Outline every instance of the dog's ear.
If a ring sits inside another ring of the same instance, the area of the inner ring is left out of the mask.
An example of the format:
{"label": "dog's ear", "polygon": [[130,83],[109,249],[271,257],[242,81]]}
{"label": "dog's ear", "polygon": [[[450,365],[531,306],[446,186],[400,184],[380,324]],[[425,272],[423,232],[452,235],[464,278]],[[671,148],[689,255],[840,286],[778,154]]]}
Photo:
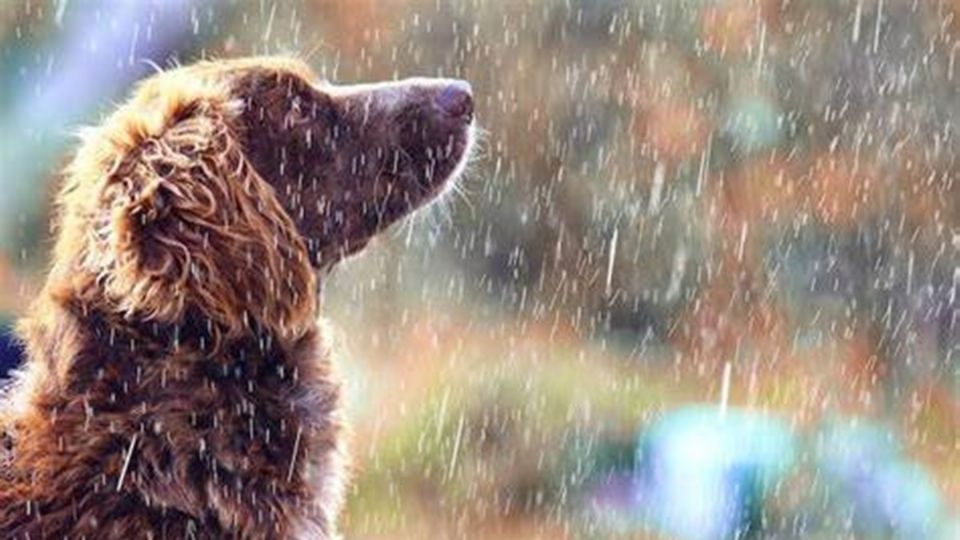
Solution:
{"label": "dog's ear", "polygon": [[107,250],[98,280],[107,296],[125,315],[172,323],[185,320],[190,309],[226,333],[235,335],[248,331],[255,324],[287,336],[301,332],[315,308],[314,276],[303,241],[270,187],[254,171],[232,133],[227,112],[202,102],[183,107],[162,133],[142,139],[126,158],[118,163],[104,189],[101,207],[102,216],[96,232]]}

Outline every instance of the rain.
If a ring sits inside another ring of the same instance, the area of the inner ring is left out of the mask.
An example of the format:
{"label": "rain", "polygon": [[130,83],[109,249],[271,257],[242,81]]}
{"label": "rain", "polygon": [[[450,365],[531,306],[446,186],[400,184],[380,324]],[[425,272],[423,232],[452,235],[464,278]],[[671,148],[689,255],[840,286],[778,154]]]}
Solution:
{"label": "rain", "polygon": [[[465,79],[473,88],[476,142],[462,173],[440,198],[380,234],[364,249],[320,276],[319,312],[336,376],[342,381],[349,475],[339,528],[350,539],[960,539],[960,79],[960,0],[168,0],[11,0],[0,5],[0,376],[9,380],[28,355],[13,328],[44,287],[57,223],[54,195],[84,126],[96,125],[130,96],[137,80],[201,60],[282,54],[304,60],[318,76],[317,86],[431,77]],[[138,455],[153,433],[135,432],[118,446],[120,474],[106,479],[106,492],[136,485]],[[304,432],[296,431],[291,461],[278,464],[287,483],[296,475]],[[6,458],[0,431],[0,480]]]}

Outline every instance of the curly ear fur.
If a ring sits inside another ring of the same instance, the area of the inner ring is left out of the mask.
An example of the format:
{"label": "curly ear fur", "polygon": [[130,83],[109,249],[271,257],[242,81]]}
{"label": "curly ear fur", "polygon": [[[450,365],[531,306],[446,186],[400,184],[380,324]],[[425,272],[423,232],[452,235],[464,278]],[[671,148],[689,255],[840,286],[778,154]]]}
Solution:
{"label": "curly ear fur", "polygon": [[[87,238],[81,265],[95,277],[95,286],[85,287],[91,301],[111,300],[115,312],[145,320],[175,323],[193,315],[207,319],[214,338],[237,336],[259,326],[292,339],[302,334],[315,312],[315,277],[299,234],[267,183],[260,178],[247,161],[230,128],[230,105],[200,99],[181,102],[169,111],[161,129],[133,129],[121,135],[120,147],[128,147],[125,155],[115,156],[93,206],[85,205],[91,238]],[[106,136],[117,138],[116,130],[107,129]],[[66,216],[64,225],[70,226],[71,216]]]}
{"label": "curly ear fur", "polygon": [[121,165],[106,193],[112,211],[105,231],[111,245],[111,268],[104,269],[106,291],[126,313],[138,312],[163,321],[183,320],[190,301],[202,314],[225,327],[232,336],[242,333],[254,319],[282,336],[296,335],[305,315],[313,312],[313,275],[303,244],[293,225],[265,182],[257,176],[230,134],[225,121],[214,111],[200,111],[170,128],[161,138],[147,140],[129,161]]}

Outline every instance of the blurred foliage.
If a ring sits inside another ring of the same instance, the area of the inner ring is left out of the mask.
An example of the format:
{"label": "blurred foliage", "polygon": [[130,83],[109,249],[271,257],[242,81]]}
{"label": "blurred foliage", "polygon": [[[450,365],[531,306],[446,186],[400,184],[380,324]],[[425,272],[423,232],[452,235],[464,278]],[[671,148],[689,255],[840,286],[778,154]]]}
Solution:
{"label": "blurred foliage", "polygon": [[[888,426],[903,443],[904,455],[935,471],[932,488],[956,516],[960,502],[960,306],[959,92],[955,74],[960,41],[960,3],[955,0],[461,0],[357,0],[177,2],[176,9],[145,1],[130,20],[156,20],[165,8],[167,41],[137,29],[152,62],[289,51],[306,57],[324,78],[346,82],[424,75],[464,76],[474,84],[481,127],[478,156],[462,183],[466,196],[441,202],[339,270],[326,285],[325,306],[341,331],[356,434],[357,480],[346,521],[353,537],[646,537],[656,532],[626,525],[607,527],[591,513],[587,494],[599,477],[630,468],[638,434],[686,402],[722,402],[736,405],[783,418],[806,439],[839,417]],[[69,142],[61,133],[79,122],[91,122],[151,67],[133,60],[129,46],[94,66],[69,51],[98,35],[93,29],[71,30],[79,21],[99,20],[98,28],[134,29],[103,3],[14,1],[0,6],[0,119],[5,138],[26,140],[17,152],[0,149],[0,192],[11,201],[0,221],[0,311],[20,312],[41,276],[49,186]],[[768,537],[895,537],[902,533],[883,512],[845,512],[818,477],[827,471],[806,457],[787,483],[793,492],[771,501],[781,519],[768,522]],[[104,85],[83,103],[43,102],[72,60]],[[24,125],[19,109],[47,109],[46,125]]]}

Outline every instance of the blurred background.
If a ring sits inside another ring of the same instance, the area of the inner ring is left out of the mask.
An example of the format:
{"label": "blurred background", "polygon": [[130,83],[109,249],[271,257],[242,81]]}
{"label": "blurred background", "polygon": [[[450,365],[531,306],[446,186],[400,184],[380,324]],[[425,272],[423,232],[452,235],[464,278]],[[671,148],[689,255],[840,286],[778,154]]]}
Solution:
{"label": "blurred background", "polygon": [[7,330],[40,286],[50,242],[50,194],[73,147],[72,130],[97,121],[128,94],[132,82],[160,67],[206,58],[268,53],[296,53],[334,82],[372,81],[418,75],[464,77],[473,83],[483,135],[461,196],[442,201],[346,263],[325,284],[324,307],[336,330],[341,371],[348,382],[355,468],[344,525],[348,539],[551,539],[960,538],[960,73],[960,0],[562,0],[66,1],[8,0],[0,9],[0,372],[18,363],[21,352]]}

